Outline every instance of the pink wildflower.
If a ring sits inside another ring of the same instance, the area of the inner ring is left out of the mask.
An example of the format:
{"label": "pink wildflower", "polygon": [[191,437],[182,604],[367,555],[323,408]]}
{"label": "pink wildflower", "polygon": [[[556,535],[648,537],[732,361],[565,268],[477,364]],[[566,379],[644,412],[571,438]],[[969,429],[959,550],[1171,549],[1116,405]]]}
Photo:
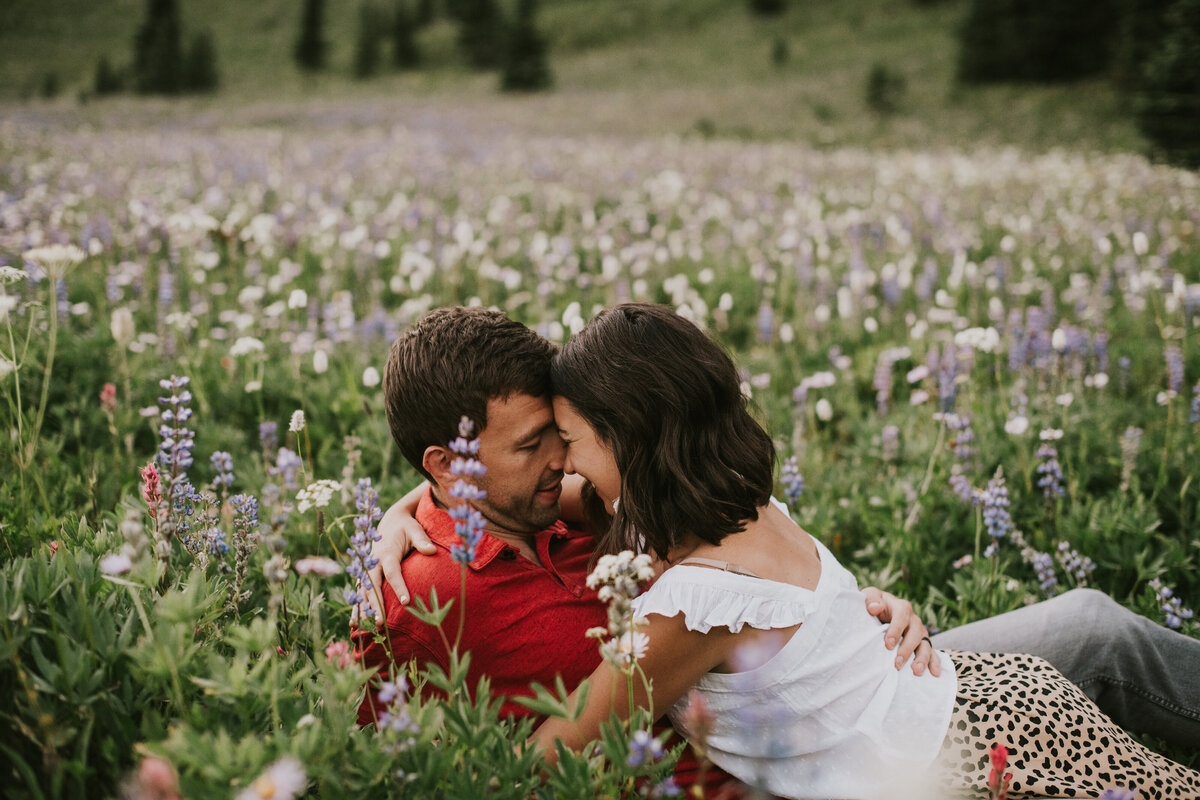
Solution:
{"label": "pink wildflower", "polygon": [[157,520],[157,511],[161,498],[160,478],[159,473],[154,463],[150,462],[141,470],[142,488],[142,496],[148,506],[150,517]]}
{"label": "pink wildflower", "polygon": [[327,661],[334,663],[340,668],[345,668],[353,664],[354,660],[353,656],[350,651],[350,646],[348,642],[344,641],[338,641],[329,643],[325,650]]}
{"label": "pink wildflower", "polygon": [[99,396],[100,404],[102,408],[107,414],[111,414],[115,413],[117,407],[116,392],[116,388],[114,384],[110,382],[104,384]]}
{"label": "pink wildflower", "polygon": [[146,756],[142,761],[134,778],[136,789],[134,796],[143,800],[180,800],[181,796],[177,774],[171,764],[162,758],[155,756]]}

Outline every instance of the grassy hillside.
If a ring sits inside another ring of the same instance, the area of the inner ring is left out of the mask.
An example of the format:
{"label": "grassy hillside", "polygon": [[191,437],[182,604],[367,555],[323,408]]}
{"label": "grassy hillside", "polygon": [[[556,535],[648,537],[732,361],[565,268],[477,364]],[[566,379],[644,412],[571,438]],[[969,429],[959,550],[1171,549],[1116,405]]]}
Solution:
{"label": "grassy hillside", "polygon": [[[797,138],[827,145],[913,147],[1012,144],[1040,151],[1060,145],[1087,149],[1136,150],[1143,146],[1124,108],[1128,101],[1102,82],[1053,87],[1003,86],[969,90],[953,82],[961,1],[918,6],[897,0],[805,0],[779,19],[755,19],[740,0],[557,0],[543,3],[539,22],[550,43],[557,90],[548,97],[497,98],[495,77],[467,72],[455,49],[455,27],[443,20],[422,31],[417,39],[427,62],[423,71],[357,83],[349,75],[359,0],[327,0],[330,68],[314,79],[295,70],[291,56],[300,16],[299,0],[179,0],[185,31],[213,30],[224,85],[218,103],[341,98],[470,106],[496,119],[544,130],[698,134],[745,138]],[[55,74],[64,103],[90,88],[97,60],[104,54],[117,65],[129,62],[132,39],[143,14],[144,0],[45,0],[39,4],[0,4],[0,99],[10,102],[35,94],[47,74]],[[866,78],[876,62],[904,75],[907,84],[897,113],[884,118],[867,108]],[[782,64],[771,57],[780,42],[789,55]]]}

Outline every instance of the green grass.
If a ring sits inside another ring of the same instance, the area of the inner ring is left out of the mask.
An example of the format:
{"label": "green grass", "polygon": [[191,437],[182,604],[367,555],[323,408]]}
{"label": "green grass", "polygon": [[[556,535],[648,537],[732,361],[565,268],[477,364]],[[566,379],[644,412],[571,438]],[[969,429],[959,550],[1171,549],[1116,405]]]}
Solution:
{"label": "green grass", "polygon": [[[299,19],[299,3],[282,0],[181,0],[184,31],[213,30],[224,88],[215,105],[223,109],[271,100],[397,103],[440,111],[470,109],[500,123],[546,132],[581,133],[708,135],[726,138],[803,140],[823,145],[898,148],[1013,146],[1040,151],[1062,146],[1084,150],[1137,151],[1145,147],[1128,113],[1128,99],[1104,81],[1054,86],[959,87],[954,80],[962,2],[916,5],[870,0],[815,0],[796,4],[781,19],[754,19],[742,3],[725,0],[560,0],[543,4],[539,22],[550,44],[556,91],[531,98],[498,96],[495,75],[467,71],[455,48],[455,26],[443,19],[418,34],[426,67],[410,75],[389,74],[363,84],[349,77],[358,6],[351,0],[328,0],[326,10],[329,68],[317,77],[301,75],[291,60]],[[37,6],[10,4],[0,11],[0,102],[35,96],[48,73],[56,75],[63,104],[89,92],[99,58],[126,65],[143,11],[141,0],[49,0]],[[877,62],[905,75],[907,87],[898,112],[883,118],[866,107],[866,75]],[[788,61],[775,65],[771,56],[777,38],[787,44]]]}

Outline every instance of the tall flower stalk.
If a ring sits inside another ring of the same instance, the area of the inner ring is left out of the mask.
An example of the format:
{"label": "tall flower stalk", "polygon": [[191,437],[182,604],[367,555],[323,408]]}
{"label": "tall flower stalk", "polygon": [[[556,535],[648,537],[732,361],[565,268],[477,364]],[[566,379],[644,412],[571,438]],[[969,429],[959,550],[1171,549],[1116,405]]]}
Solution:
{"label": "tall flower stalk", "polygon": [[466,586],[467,566],[474,560],[476,548],[484,533],[485,517],[471,504],[486,497],[486,492],[474,484],[473,480],[486,474],[486,467],[477,459],[480,443],[476,435],[474,422],[463,415],[458,426],[458,436],[448,445],[456,457],[451,464],[451,473],[458,478],[449,491],[450,496],[459,502],[447,512],[455,523],[455,532],[461,541],[451,548],[451,557],[460,564],[460,584],[459,625],[455,640],[455,649],[459,644],[465,626]]}

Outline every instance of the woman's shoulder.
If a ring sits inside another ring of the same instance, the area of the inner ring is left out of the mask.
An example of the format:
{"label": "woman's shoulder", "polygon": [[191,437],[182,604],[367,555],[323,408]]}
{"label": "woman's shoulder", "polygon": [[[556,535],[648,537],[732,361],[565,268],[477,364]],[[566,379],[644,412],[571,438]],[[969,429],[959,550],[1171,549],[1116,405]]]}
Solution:
{"label": "woman's shoulder", "polygon": [[798,586],[767,580],[708,566],[681,564],[668,569],[642,594],[634,600],[634,611],[639,616],[654,614],[670,617],[682,615],[688,630],[707,632],[715,627],[725,627],[735,633],[747,625],[759,629],[785,628],[800,624],[816,608],[816,593]]}

